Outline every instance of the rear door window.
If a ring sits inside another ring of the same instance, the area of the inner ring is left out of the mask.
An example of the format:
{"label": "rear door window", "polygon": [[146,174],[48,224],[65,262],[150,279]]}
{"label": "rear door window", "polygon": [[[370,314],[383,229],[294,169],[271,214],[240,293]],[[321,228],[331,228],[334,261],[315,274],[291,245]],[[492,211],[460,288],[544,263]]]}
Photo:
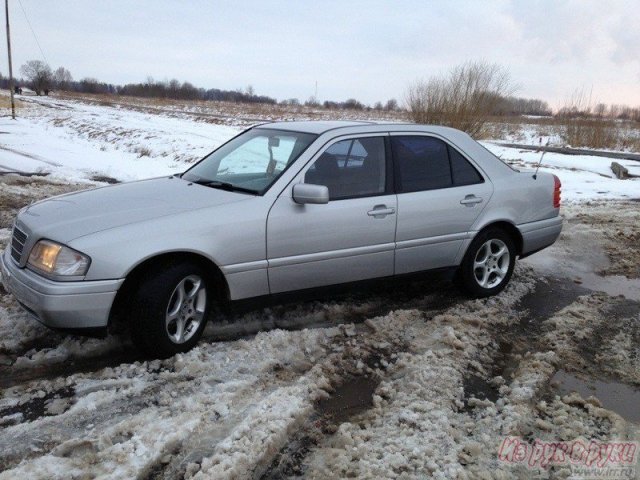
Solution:
{"label": "rear door window", "polygon": [[397,188],[399,192],[412,192],[445,188],[453,186],[452,174],[448,155],[447,144],[441,140],[432,137],[422,136],[392,136],[391,142],[394,161],[396,166]]}
{"label": "rear door window", "polygon": [[484,180],[476,168],[457,150],[438,138],[426,136],[391,136],[391,142],[396,174],[396,188],[399,193],[405,193],[438,189],[482,183]]}

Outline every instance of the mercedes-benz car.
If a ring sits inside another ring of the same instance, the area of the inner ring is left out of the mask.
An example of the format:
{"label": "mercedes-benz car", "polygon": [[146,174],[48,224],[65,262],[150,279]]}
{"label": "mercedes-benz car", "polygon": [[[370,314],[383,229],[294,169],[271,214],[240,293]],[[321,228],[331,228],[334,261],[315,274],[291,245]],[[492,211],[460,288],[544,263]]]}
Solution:
{"label": "mercedes-benz car", "polygon": [[213,307],[251,298],[273,298],[282,293],[441,269],[454,269],[460,284],[471,296],[482,297],[499,293],[509,282],[517,257],[527,256],[554,243],[561,231],[559,178],[547,173],[518,172],[464,133],[447,127],[337,121],[333,122],[283,122],[258,125],[237,135],[181,174],[103,187],[51,198],[21,209],[15,221],[11,241],[0,260],[3,284],[34,317],[49,327],[84,332],[104,332],[116,317],[126,319],[135,344],[150,355],[166,356],[192,348],[200,337]]}

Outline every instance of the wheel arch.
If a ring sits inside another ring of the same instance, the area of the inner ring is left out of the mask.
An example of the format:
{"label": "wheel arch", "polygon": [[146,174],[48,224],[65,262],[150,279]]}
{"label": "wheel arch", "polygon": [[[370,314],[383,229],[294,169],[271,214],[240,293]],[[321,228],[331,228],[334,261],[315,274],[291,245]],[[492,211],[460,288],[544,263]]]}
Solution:
{"label": "wheel arch", "polygon": [[516,249],[516,253],[518,256],[522,255],[523,247],[523,238],[519,229],[512,222],[505,220],[496,220],[482,227],[473,237],[469,242],[467,249],[471,246],[473,240],[489,229],[494,228],[498,228],[506,232],[513,239]]}
{"label": "wheel arch", "polygon": [[114,300],[109,317],[109,325],[118,320],[124,320],[125,307],[132,299],[132,297],[143,278],[147,275],[154,269],[174,263],[191,262],[201,266],[209,275],[209,280],[215,283],[216,301],[224,303],[228,302],[230,298],[229,287],[225,277],[218,265],[210,259],[203,255],[197,253],[185,251],[173,251],[155,255],[142,260],[131,269],[127,274],[124,282],[118,291]]}

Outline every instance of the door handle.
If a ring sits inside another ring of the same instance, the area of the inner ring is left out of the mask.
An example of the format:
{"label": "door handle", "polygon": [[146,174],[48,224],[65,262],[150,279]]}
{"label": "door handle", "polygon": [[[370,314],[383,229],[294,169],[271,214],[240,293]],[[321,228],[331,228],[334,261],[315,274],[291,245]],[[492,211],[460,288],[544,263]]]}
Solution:
{"label": "door handle", "polygon": [[368,215],[377,218],[383,218],[388,215],[395,214],[395,208],[391,207],[387,207],[386,205],[376,205],[373,209],[367,212]]}
{"label": "door handle", "polygon": [[473,206],[474,205],[482,202],[484,200],[480,197],[476,197],[475,195],[466,195],[465,198],[460,201],[460,204],[469,206]]}

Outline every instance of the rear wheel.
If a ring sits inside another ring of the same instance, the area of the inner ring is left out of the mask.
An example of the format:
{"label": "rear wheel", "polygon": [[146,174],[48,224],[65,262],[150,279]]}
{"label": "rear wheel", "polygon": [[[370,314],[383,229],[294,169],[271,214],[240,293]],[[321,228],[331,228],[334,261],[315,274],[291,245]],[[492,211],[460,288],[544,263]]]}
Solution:
{"label": "rear wheel", "polygon": [[147,355],[162,358],[190,350],[200,339],[210,310],[211,284],[205,272],[199,265],[190,263],[168,264],[150,271],[145,277],[133,301],[132,338],[135,345]]}
{"label": "rear wheel", "polygon": [[463,289],[473,297],[485,297],[497,294],[506,287],[511,277],[515,263],[516,252],[513,240],[503,229],[493,228],[480,233],[473,241],[469,247],[461,265],[460,277]]}

